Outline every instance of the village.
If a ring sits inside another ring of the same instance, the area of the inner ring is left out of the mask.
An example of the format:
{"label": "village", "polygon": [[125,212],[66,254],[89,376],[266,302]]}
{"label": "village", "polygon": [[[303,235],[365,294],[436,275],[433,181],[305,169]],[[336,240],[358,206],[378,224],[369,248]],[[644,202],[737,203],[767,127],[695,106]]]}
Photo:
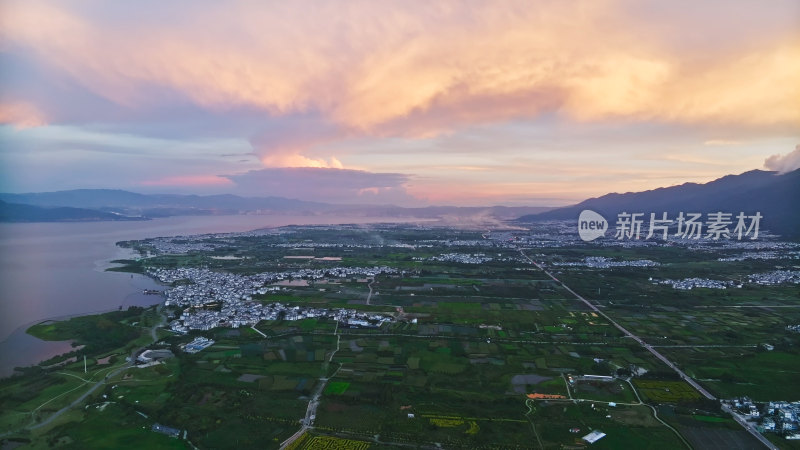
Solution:
{"label": "village", "polygon": [[553,262],[552,265],[557,266],[585,267],[594,268],[628,267],[654,267],[661,264],[648,259],[621,261],[615,261],[609,258],[600,256],[585,257],[581,262]]}
{"label": "village", "polygon": [[352,309],[332,309],[290,306],[279,303],[264,304],[252,301],[235,301],[226,303],[220,311],[203,309],[193,309],[189,312],[182,313],[179,318],[170,322],[169,326],[172,331],[184,334],[191,330],[201,330],[206,331],[218,327],[236,328],[255,325],[262,320],[281,320],[294,321],[313,318],[322,318],[335,320],[343,326],[363,328],[378,327],[382,324],[394,320],[391,316],[380,314],[359,312]]}
{"label": "village", "polygon": [[218,327],[238,328],[245,326],[253,326],[262,320],[300,320],[308,318],[329,318],[349,327],[375,327],[392,320],[391,316],[359,312],[349,309],[330,309],[299,306],[290,306],[275,302],[267,304],[253,300],[253,295],[264,294],[285,289],[273,284],[291,280],[303,281],[327,278],[373,278],[378,274],[397,273],[396,269],[385,267],[361,268],[347,268],[338,267],[325,269],[304,269],[281,273],[261,273],[247,276],[198,268],[154,269],[147,273],[163,283],[179,284],[165,291],[165,306],[177,306],[187,308],[168,325],[173,332],[186,333],[190,330],[208,330]]}
{"label": "village", "polygon": [[741,288],[742,284],[734,284],[734,282],[729,280],[717,280],[695,277],[676,280],[668,279],[657,281],[651,280],[655,284],[664,284],[671,285],[674,289],[685,290],[690,290],[694,288],[725,289],[735,287]]}
{"label": "village", "polygon": [[280,290],[280,286],[270,285],[286,280],[321,280],[325,278],[372,278],[379,274],[396,274],[399,270],[388,267],[357,268],[335,267],[322,269],[299,269],[294,271],[278,273],[260,273],[252,275],[241,275],[225,272],[218,272],[203,268],[149,269],[148,274],[163,283],[173,283],[177,285],[165,291],[165,306],[201,306],[216,302],[224,303],[251,300],[253,295]]}
{"label": "village", "polygon": [[746,421],[755,425],[759,432],[763,433],[768,432],[777,433],[789,440],[800,440],[800,402],[775,401],[767,402],[755,402],[746,396],[729,400],[722,400],[723,407],[727,407],[731,412]]}
{"label": "village", "polygon": [[[679,280],[671,279],[655,280],[651,278],[650,281],[656,284],[662,284],[671,285],[674,289],[689,290],[695,288],[724,289],[733,288],[742,288],[744,283],[730,280],[718,280],[694,277]],[[785,283],[796,284],[800,284],[800,271],[778,270],[771,272],[747,275],[746,279],[748,283],[760,285],[780,285]]]}

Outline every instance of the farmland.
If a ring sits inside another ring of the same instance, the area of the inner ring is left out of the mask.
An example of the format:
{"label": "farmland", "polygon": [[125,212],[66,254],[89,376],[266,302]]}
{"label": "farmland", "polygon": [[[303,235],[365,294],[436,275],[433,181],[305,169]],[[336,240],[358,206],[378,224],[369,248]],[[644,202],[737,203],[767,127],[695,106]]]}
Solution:
{"label": "farmland", "polygon": [[[269,283],[249,301],[286,308],[344,309],[391,317],[377,325],[351,326],[326,316],[288,318],[287,313],[247,326],[189,330],[187,335],[160,330],[154,343],[146,330],[160,322],[176,321],[184,311],[175,306],[124,311],[36,325],[30,332],[47,339],[72,338],[81,350],[25,371],[25,375],[2,380],[0,424],[15,438],[34,447],[68,447],[100,428],[119,430],[89,445],[98,448],[136,438],[153,448],[239,448],[246,447],[277,448],[288,439],[292,448],[383,448],[400,445],[455,448],[557,448],[581,443],[581,437],[597,428],[607,435],[593,446],[600,448],[682,448],[712,437],[746,443],[750,437],[720,413],[718,402],[707,399],[643,347],[603,317],[598,310],[650,344],[717,397],[749,396],[758,400],[800,400],[797,384],[799,334],[786,331],[786,325],[800,324],[800,300],[796,286],[745,286],[740,289],[679,291],[653,280],[713,275],[739,281],[749,274],[797,264],[790,259],[723,262],[734,250],[716,247],[701,251],[673,246],[613,247],[542,238],[542,231],[500,230],[491,232],[416,226],[378,225],[369,227],[289,227],[265,232],[123,243],[149,256],[129,263],[132,271],[173,270],[192,266],[242,276],[268,272],[294,275]],[[124,358],[142,346],[171,351],[175,356],[149,367],[124,369]],[[598,268],[572,264],[588,256],[659,262],[654,266]],[[29,428],[81,395],[89,381],[103,384],[82,403],[45,427]],[[214,340],[209,349],[187,354],[181,347],[199,335]],[[149,430],[155,422],[184,432],[179,440]],[[565,284],[554,281],[521,256],[521,251],[546,267]],[[366,267],[390,267],[372,276],[342,275]],[[563,286],[568,286],[602,309],[592,310]],[[184,286],[192,280],[178,280],[166,287]],[[88,356],[88,374],[77,357]],[[219,304],[209,300],[208,311],[219,311]],[[317,402],[312,418],[306,417],[309,405]],[[299,437],[295,435],[304,423],[309,426]]]}

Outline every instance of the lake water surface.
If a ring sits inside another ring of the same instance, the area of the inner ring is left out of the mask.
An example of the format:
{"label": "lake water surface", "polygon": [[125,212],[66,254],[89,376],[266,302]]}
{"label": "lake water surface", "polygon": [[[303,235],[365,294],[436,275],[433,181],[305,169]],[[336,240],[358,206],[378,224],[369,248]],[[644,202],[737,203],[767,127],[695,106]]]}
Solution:
{"label": "lake water surface", "polygon": [[105,271],[111,260],[131,257],[133,252],[115,246],[117,241],[163,236],[249,231],[254,229],[289,225],[394,222],[398,219],[319,216],[271,216],[237,215],[233,216],[182,216],[138,222],[119,222],[0,224],[0,377],[11,375],[14,367],[34,364],[70,350],[69,343],[43,341],[24,333],[30,325],[49,319],[113,310],[121,307],[150,305],[162,301],[161,296],[143,295],[141,290],[159,288],[152,280],[143,276]]}

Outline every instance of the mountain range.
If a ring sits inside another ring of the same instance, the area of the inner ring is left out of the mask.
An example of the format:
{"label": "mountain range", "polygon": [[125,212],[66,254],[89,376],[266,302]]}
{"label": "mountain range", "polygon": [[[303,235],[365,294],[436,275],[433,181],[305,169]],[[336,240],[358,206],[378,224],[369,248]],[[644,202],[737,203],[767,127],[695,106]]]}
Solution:
{"label": "mountain range", "polygon": [[89,220],[145,220],[155,218],[182,215],[278,214],[312,215],[335,214],[339,216],[368,217],[450,218],[454,221],[484,221],[488,219],[513,219],[523,215],[541,212],[551,209],[546,207],[513,207],[499,206],[477,207],[435,206],[410,208],[388,205],[341,205],[306,201],[277,197],[244,197],[233,195],[184,195],[168,194],[148,195],[121,190],[101,189],[81,189],[55,192],[15,194],[0,193],[0,221],[11,222],[64,221]]}
{"label": "mountain range", "polygon": [[66,207],[43,207],[25,204],[9,203],[0,200],[0,222],[57,222],[74,221],[78,222],[93,221],[142,220],[142,218],[129,217],[102,211],[82,208]]}
{"label": "mountain range", "polygon": [[142,194],[122,190],[100,189],[84,189],[52,192],[16,194],[0,193],[0,222],[98,221],[103,220],[146,220],[154,218],[181,215],[276,214],[314,215],[335,214],[339,216],[369,217],[446,218],[452,222],[477,223],[489,220],[515,220],[522,222],[553,220],[576,220],[581,211],[588,209],[600,213],[611,221],[620,212],[656,213],[658,217],[665,211],[671,219],[679,213],[699,212],[705,214],[720,211],[736,215],[741,212],[751,215],[758,211],[762,214],[761,228],[786,236],[800,237],[800,169],[783,174],[767,171],[755,170],[736,175],[729,175],[704,184],[689,183],[639,192],[611,193],[563,208],[490,206],[475,207],[435,206],[411,208],[388,205],[339,205],[275,197],[243,197],[235,195],[212,195]]}
{"label": "mountain range", "polygon": [[800,237],[800,169],[782,174],[769,171],[755,170],[736,175],[729,175],[704,184],[689,183],[639,192],[613,193],[585,200],[575,205],[520,217],[519,222],[529,222],[551,220],[577,220],[580,212],[587,209],[599,213],[612,223],[620,212],[643,213],[649,221],[649,213],[655,213],[658,219],[665,211],[672,220],[681,212],[706,214],[716,212],[732,213],[734,218],[740,212],[750,215],[760,212],[762,216],[760,229],[791,237]]}

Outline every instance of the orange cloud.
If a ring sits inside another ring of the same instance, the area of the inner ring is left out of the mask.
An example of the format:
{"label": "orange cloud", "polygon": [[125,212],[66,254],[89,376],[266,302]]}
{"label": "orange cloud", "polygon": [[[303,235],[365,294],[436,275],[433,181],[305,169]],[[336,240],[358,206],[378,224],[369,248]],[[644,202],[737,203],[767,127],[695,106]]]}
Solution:
{"label": "orange cloud", "polygon": [[331,157],[327,160],[319,158],[310,158],[297,153],[271,153],[261,159],[263,163],[266,167],[300,167],[323,168],[329,168],[340,169],[344,168],[343,164],[335,157]]}
{"label": "orange cloud", "polygon": [[44,115],[35,105],[28,103],[14,102],[16,103],[0,103],[0,124],[9,124],[18,129],[31,128],[46,125],[46,120]]}
{"label": "orange cloud", "polygon": [[[629,3],[614,1],[542,2],[510,1],[476,3],[470,8],[447,1],[423,9],[409,2],[296,2],[281,4],[240,1],[233,5],[207,4],[202,8],[185,8],[167,22],[148,16],[127,23],[123,17],[106,18],[66,11],[62,3],[27,0],[5,5],[2,21],[2,42],[29,50],[47,64],[111,101],[143,109],[161,100],[142,93],[153,86],[169,89],[203,107],[222,111],[238,108],[252,108],[276,115],[314,111],[345,128],[368,134],[426,137],[467,125],[536,116],[547,110],[581,121],[618,119],[729,125],[756,128],[780,127],[796,130],[800,117],[800,34],[765,30],[752,45],[742,45],[723,24],[715,25],[716,17],[709,17],[704,31],[714,46],[699,48],[677,44],[683,24],[679,19],[657,28],[628,11]],[[332,163],[296,155],[292,162],[312,166]]]}

